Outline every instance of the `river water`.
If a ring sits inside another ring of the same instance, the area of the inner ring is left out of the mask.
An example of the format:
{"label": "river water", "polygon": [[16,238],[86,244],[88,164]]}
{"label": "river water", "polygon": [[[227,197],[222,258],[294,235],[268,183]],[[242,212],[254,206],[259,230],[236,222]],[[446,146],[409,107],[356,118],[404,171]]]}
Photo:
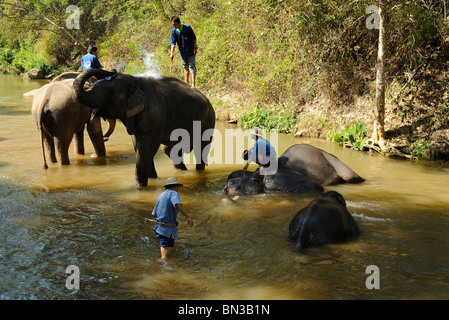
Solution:
{"label": "river water", "polygon": [[[362,233],[356,241],[299,251],[287,240],[289,222],[293,216],[312,199],[308,195],[277,193],[240,197],[234,205],[219,202],[228,174],[244,165],[211,163],[204,172],[196,172],[192,163],[185,172],[175,170],[166,156],[159,151],[155,158],[155,164],[160,178],[149,182],[149,188],[138,188],[134,182],[135,159],[130,137],[121,123],[106,144],[107,159],[95,158],[93,148],[86,134],[86,156],[75,155],[70,149],[71,166],[49,165],[49,169],[44,171],[39,136],[30,111],[32,101],[23,98],[22,94],[46,83],[37,81],[27,82],[16,76],[0,75],[0,299],[331,299],[449,299],[449,168],[439,164],[388,159],[380,155],[352,151],[322,140],[297,138],[280,134],[278,138],[279,154],[295,143],[308,143],[330,152],[338,157],[367,181],[358,185],[341,185],[325,188],[342,193]],[[146,222],[165,181],[169,176],[176,176],[184,185],[180,191],[181,200],[196,224],[190,229],[181,214],[175,256],[165,265],[156,261],[160,256],[158,242],[154,236],[152,222]],[[367,289],[367,266],[378,266],[379,289]],[[68,288],[66,268],[73,265],[79,269],[79,289]],[[217,130],[224,138],[226,130],[237,129],[235,125],[217,122]],[[225,149],[231,142],[216,138],[213,150]]]}

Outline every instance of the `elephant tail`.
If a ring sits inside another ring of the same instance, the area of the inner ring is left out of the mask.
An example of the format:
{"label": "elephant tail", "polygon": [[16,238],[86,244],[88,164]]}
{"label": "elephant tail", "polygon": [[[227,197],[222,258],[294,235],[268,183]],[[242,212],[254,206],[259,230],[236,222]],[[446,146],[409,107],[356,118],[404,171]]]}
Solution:
{"label": "elephant tail", "polygon": [[41,147],[43,156],[44,164],[44,169],[48,169],[48,167],[46,159],[45,149],[44,138],[44,134],[43,130],[45,130],[44,126],[43,128],[44,118],[46,117],[46,113],[43,108],[40,114],[39,120],[37,124],[40,135],[41,141]]}

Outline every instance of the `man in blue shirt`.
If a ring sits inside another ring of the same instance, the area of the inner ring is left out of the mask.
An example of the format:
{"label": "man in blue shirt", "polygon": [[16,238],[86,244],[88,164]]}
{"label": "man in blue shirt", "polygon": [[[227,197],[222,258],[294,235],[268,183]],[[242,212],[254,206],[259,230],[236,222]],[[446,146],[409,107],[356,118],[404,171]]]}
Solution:
{"label": "man in blue shirt", "polygon": [[262,130],[258,128],[250,129],[251,139],[252,137],[255,141],[254,147],[248,151],[248,155],[247,162],[243,169],[243,170],[247,170],[251,162],[254,162],[258,164],[260,169],[260,174],[264,176],[264,183],[267,179],[267,175],[271,175],[276,173],[278,167],[277,156],[275,149],[262,135]]}
{"label": "man in blue shirt", "polygon": [[171,32],[170,42],[171,50],[170,58],[172,62],[174,56],[174,52],[176,44],[178,45],[179,53],[182,61],[182,65],[184,69],[184,74],[185,82],[189,84],[190,74],[190,70],[192,74],[192,88],[195,88],[196,78],[196,72],[197,72],[195,59],[198,47],[195,34],[193,30],[189,25],[185,24],[181,24],[179,17],[173,15],[171,22],[173,28]]}
{"label": "man in blue shirt", "polygon": [[81,58],[81,68],[84,72],[85,71],[93,69],[101,69],[102,67],[96,55],[97,55],[97,47],[90,45],[87,50],[88,53]]}
{"label": "man in blue shirt", "polygon": [[152,213],[152,215],[156,217],[157,223],[154,229],[156,236],[160,240],[161,261],[163,261],[170,257],[174,249],[174,241],[178,238],[177,217],[178,212],[180,212],[185,216],[190,227],[193,227],[193,221],[182,205],[178,191],[180,186],[183,186],[176,178],[171,177],[167,179],[165,186],[165,191],[159,195]]}

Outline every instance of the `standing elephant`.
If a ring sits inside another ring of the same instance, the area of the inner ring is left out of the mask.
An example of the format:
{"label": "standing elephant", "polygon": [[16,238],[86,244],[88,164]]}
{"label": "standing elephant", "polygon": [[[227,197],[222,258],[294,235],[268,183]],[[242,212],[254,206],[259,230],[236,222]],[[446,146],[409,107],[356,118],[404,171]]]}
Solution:
{"label": "standing elephant", "polygon": [[356,222],[352,216],[348,211],[346,207],[346,203],[342,195],[335,191],[330,191],[320,195],[318,199],[312,201],[309,205],[298,212],[290,222],[288,239],[296,243],[299,248],[304,248],[332,243],[336,243],[346,241],[352,238],[359,236],[359,229]]}
{"label": "standing elephant", "polygon": [[287,149],[281,156],[279,159],[279,168],[288,168],[298,172],[316,181],[324,186],[345,183],[359,183],[365,181],[364,179],[347,166],[335,156],[311,145],[305,144],[295,144]]}
{"label": "standing elephant", "polygon": [[[32,113],[41,136],[42,150],[44,162],[44,168],[48,168],[46,157],[46,149],[48,150],[52,163],[57,163],[56,150],[62,165],[70,165],[68,153],[69,146],[74,139],[75,151],[79,154],[84,154],[84,130],[86,123],[88,133],[98,157],[106,154],[101,125],[101,119],[97,117],[91,120],[91,109],[81,104],[76,100],[72,86],[74,80],[79,73],[73,72],[69,72],[61,75],[56,78],[50,83],[45,85],[40,89],[32,93],[33,98]],[[110,126],[115,122],[115,120],[110,120]],[[113,133],[108,129],[108,134]]]}
{"label": "standing elephant", "polygon": [[[204,170],[215,124],[215,112],[209,101],[199,90],[193,89],[188,85],[178,79],[170,77],[136,77],[129,75],[99,70],[89,70],[78,76],[73,84],[77,99],[83,104],[93,108],[97,108],[97,114],[106,118],[120,119],[127,129],[127,132],[131,135],[136,155],[136,183],[141,186],[147,186],[149,178],[157,178],[153,159],[161,144],[164,152],[170,157],[177,169],[187,170],[182,160],[182,154],[194,151],[197,170]],[[107,76],[104,80],[97,81],[88,91],[83,88],[85,83],[91,76]],[[179,138],[179,134],[188,136],[188,141]]]}

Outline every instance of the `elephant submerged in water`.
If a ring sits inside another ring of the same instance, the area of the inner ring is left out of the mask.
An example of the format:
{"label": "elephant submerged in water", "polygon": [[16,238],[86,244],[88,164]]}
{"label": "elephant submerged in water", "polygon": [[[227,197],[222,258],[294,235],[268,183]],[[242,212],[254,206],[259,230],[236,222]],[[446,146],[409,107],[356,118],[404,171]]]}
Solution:
{"label": "elephant submerged in water", "polygon": [[[79,73],[75,72],[68,72],[62,74],[49,83],[38,89],[24,95],[26,97],[33,97],[32,112],[34,119],[41,137],[42,149],[44,164],[44,168],[48,168],[46,157],[46,149],[49,153],[52,163],[57,163],[57,154],[62,165],[70,165],[68,151],[73,138],[75,147],[76,154],[84,154],[84,130],[87,126],[87,131],[91,140],[97,156],[105,156],[106,154],[103,135],[100,118],[91,119],[91,109],[84,106],[76,100],[72,86],[74,80]],[[109,119],[109,127],[108,131],[104,136],[110,136],[115,125],[115,119]]]}
{"label": "elephant submerged in water", "polygon": [[222,202],[226,202],[227,198],[231,198],[238,195],[245,195],[261,193],[267,191],[277,191],[303,193],[314,192],[319,193],[323,191],[323,187],[318,183],[308,178],[301,174],[285,168],[279,168],[275,174],[268,175],[265,181],[262,175],[260,175],[258,170],[254,172],[243,170],[235,171],[228,176],[227,182],[224,190],[225,190],[226,197],[222,198]]}
{"label": "elephant submerged in water", "polygon": [[346,207],[346,203],[343,197],[340,193],[333,191],[328,191],[314,200],[306,207],[300,210],[293,218],[290,223],[288,239],[296,244],[301,249],[313,246],[318,246],[333,243],[337,243],[349,240],[359,236],[360,232],[357,223],[349,212]]}
{"label": "elephant submerged in water", "polygon": [[313,146],[305,144],[295,144],[287,149],[278,159],[278,168],[275,174],[269,175],[265,181],[258,172],[251,172],[240,170],[231,173],[228,177],[225,189],[226,196],[231,197],[235,195],[250,194],[260,193],[266,191],[278,191],[303,193],[308,192],[323,192],[323,186],[344,183],[358,183],[366,181],[333,155]]}
{"label": "elephant submerged in water", "polygon": [[[149,178],[157,178],[153,158],[161,145],[164,152],[170,157],[176,168],[186,170],[185,165],[182,160],[182,154],[194,151],[197,170],[204,170],[215,124],[215,112],[210,102],[199,90],[193,89],[188,85],[178,79],[170,77],[135,77],[130,75],[100,70],[89,70],[78,76],[73,84],[77,99],[83,104],[95,109],[98,115],[107,118],[120,119],[125,126],[132,139],[136,156],[136,183],[141,186],[147,186]],[[102,76],[107,78],[96,82],[90,89],[85,90],[84,85],[87,80],[94,76]],[[189,136],[187,141],[182,139],[184,134]]]}

